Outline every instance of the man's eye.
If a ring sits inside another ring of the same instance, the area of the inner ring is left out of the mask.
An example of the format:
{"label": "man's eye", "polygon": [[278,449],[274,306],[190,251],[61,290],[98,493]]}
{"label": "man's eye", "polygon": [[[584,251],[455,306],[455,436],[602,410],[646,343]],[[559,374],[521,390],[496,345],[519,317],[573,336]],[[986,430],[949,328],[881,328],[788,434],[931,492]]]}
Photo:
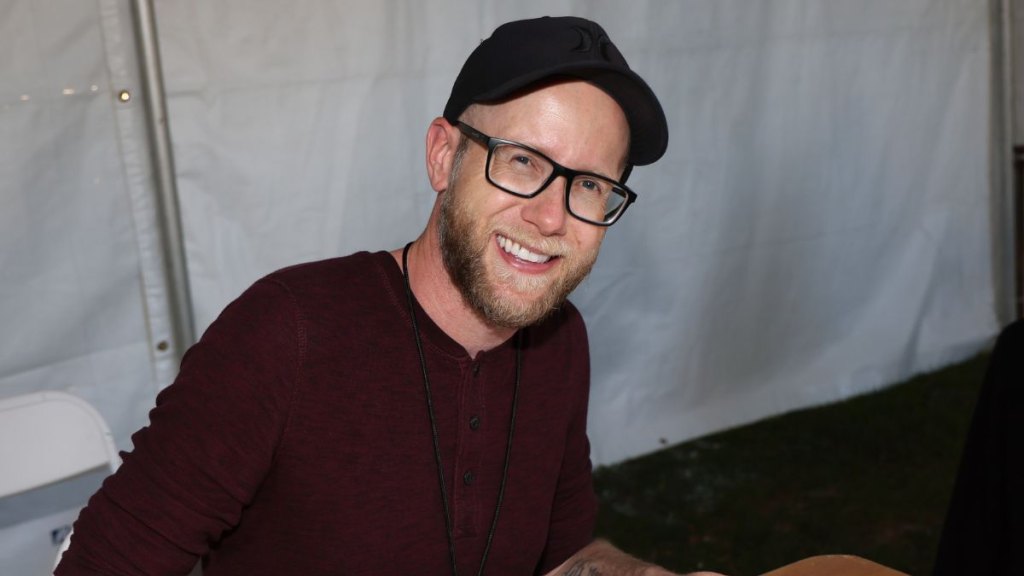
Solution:
{"label": "man's eye", "polygon": [[526,155],[518,155],[513,157],[513,162],[526,166],[532,164],[532,158]]}
{"label": "man's eye", "polygon": [[601,182],[595,180],[589,179],[581,179],[576,182],[577,186],[587,191],[598,193],[604,192],[604,188]]}

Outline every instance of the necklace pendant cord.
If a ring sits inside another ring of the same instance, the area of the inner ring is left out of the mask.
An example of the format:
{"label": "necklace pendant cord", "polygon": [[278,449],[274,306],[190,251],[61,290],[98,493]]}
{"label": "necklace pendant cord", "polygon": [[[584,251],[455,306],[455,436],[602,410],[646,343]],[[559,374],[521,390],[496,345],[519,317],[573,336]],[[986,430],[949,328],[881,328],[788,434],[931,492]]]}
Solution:
{"label": "necklace pendant cord", "polygon": [[[437,422],[434,412],[430,384],[422,341],[415,312],[414,299],[408,269],[408,255],[412,241],[404,247],[402,255],[402,268],[409,311],[422,373],[427,408],[431,426],[434,454],[443,509],[450,561],[453,576],[458,574],[453,525],[442,463]],[[508,435],[506,445],[502,476],[492,521],[487,538],[477,576],[482,576],[494,537],[503,500],[509,472],[511,451],[520,387],[522,344],[522,330],[516,333],[515,351],[516,355],[515,381]]]}

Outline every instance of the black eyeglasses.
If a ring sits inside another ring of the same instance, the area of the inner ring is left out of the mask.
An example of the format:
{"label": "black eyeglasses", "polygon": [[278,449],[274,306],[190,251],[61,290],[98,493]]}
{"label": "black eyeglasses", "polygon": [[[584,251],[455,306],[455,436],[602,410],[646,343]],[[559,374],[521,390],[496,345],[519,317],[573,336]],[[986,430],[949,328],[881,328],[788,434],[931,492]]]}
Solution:
{"label": "black eyeglasses", "polygon": [[560,176],[565,177],[565,207],[568,213],[581,221],[600,226],[610,226],[619,219],[631,203],[635,202],[637,195],[623,184],[597,174],[569,169],[559,164],[540,152],[521,143],[489,136],[460,121],[457,125],[461,132],[471,139],[487,147],[486,179],[494,186],[510,194],[524,198],[533,198],[547,188],[554,179]]}

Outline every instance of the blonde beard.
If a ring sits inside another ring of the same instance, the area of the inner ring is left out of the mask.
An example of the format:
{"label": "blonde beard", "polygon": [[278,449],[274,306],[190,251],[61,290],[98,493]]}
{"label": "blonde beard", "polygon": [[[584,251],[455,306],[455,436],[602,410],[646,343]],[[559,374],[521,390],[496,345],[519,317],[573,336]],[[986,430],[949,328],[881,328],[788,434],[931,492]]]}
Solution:
{"label": "blonde beard", "polygon": [[[553,240],[540,240],[535,248],[547,254],[560,254],[561,274],[554,278],[521,274],[503,267],[489,274],[484,256],[490,245],[490,234],[481,229],[476,229],[464,202],[460,201],[455,185],[458,170],[454,170],[442,200],[439,222],[439,234],[444,264],[453,283],[459,290],[465,302],[485,321],[496,327],[519,328],[538,323],[556,310],[589,273],[597,257],[597,248],[580,253],[564,247],[563,243]],[[504,292],[517,293],[539,293],[532,299],[504,296]],[[495,189],[492,193],[505,193]]]}

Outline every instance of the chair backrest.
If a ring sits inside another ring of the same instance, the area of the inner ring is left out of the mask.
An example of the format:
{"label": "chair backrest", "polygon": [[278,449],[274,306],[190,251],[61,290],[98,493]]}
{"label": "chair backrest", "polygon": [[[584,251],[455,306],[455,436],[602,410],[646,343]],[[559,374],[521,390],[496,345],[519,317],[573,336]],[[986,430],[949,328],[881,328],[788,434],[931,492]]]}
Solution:
{"label": "chair backrest", "polygon": [[107,465],[112,473],[121,463],[109,428],[99,413],[85,401],[65,392],[45,391],[0,400],[0,469],[0,498],[47,485]]}

